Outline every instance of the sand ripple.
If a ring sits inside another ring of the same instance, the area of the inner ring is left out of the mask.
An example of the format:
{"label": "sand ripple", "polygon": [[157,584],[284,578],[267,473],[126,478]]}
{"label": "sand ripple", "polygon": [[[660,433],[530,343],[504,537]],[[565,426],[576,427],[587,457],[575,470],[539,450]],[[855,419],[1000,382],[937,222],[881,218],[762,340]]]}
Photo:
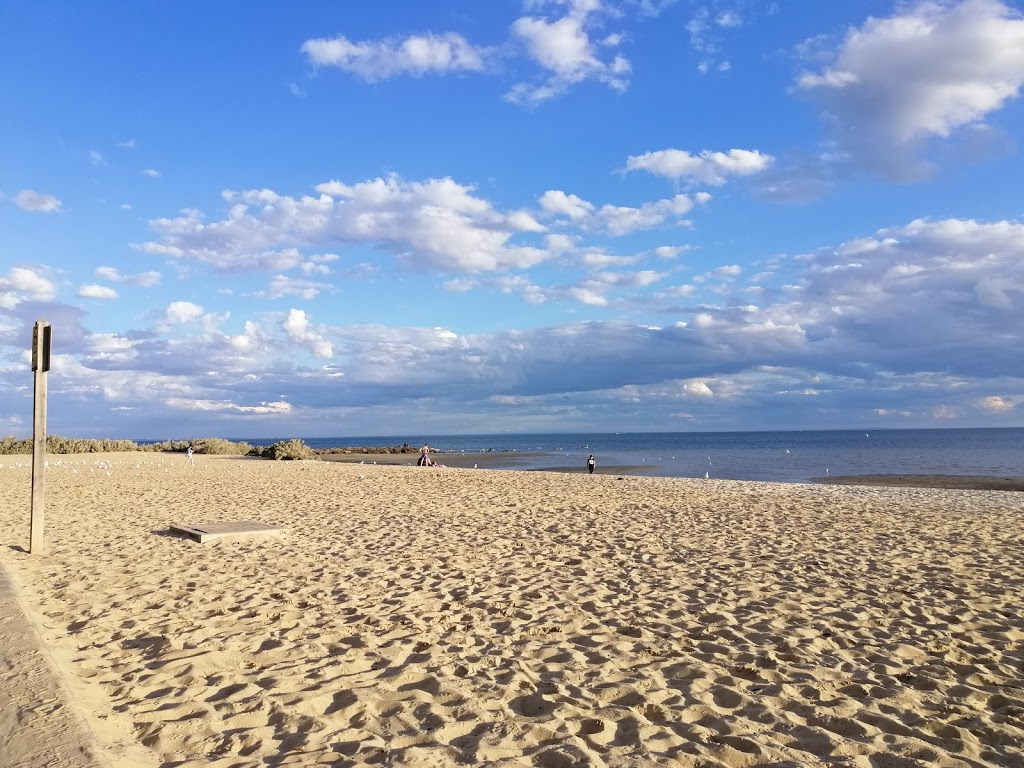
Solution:
{"label": "sand ripple", "polygon": [[[122,455],[52,461],[47,494],[49,557],[33,558],[11,548],[2,553],[78,695],[90,703],[93,724],[111,749],[141,742],[165,766],[363,765],[628,766],[1001,766],[1024,765],[1024,500],[1019,493],[794,485],[335,464],[283,463],[204,457],[192,468],[173,457]],[[283,537],[200,545],[168,534],[169,523],[252,518],[288,528]],[[0,518],[8,545],[28,543],[27,469],[6,456],[0,464]]]}

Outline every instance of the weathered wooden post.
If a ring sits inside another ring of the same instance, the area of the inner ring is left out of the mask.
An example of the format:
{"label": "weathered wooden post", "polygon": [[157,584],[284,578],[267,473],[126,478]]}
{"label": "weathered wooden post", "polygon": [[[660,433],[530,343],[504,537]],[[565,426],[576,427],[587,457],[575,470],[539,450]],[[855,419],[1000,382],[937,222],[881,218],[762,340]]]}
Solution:
{"label": "weathered wooden post", "polygon": [[50,367],[51,327],[46,320],[38,320],[35,325],[33,333],[32,360],[32,370],[34,374],[33,462],[32,467],[32,483],[30,545],[30,554],[45,554],[43,536],[44,522],[45,453],[46,443],[47,373]]}

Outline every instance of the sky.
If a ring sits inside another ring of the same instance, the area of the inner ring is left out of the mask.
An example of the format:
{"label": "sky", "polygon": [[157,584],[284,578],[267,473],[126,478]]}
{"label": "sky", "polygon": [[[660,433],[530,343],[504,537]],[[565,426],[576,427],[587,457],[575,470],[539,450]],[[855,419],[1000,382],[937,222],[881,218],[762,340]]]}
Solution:
{"label": "sky", "polygon": [[0,435],[32,435],[31,328],[41,318],[53,327],[53,355],[48,380],[48,432],[75,437],[157,439],[504,433],[1024,426],[1024,102],[1024,7],[1004,0],[306,0],[301,3],[0,0]]}

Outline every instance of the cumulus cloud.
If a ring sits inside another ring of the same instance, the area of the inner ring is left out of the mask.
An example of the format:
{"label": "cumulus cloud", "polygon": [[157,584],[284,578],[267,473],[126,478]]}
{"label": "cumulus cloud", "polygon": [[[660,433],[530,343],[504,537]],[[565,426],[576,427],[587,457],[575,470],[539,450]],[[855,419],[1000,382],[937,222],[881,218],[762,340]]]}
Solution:
{"label": "cumulus cloud", "polygon": [[559,190],[549,190],[543,194],[539,200],[539,204],[544,211],[550,214],[565,216],[574,221],[583,221],[593,214],[595,206],[589,202],[575,195],[569,194]]}
{"label": "cumulus cloud", "polygon": [[601,232],[617,237],[667,224],[677,226],[690,223],[681,218],[691,211],[695,205],[707,203],[712,197],[706,193],[698,193],[692,196],[681,194],[674,197],[646,203],[638,207],[605,205],[599,208],[587,201],[559,190],[548,190],[538,201],[543,212],[551,217],[564,217],[570,223],[587,231]]}
{"label": "cumulus cloud", "polygon": [[768,313],[777,322],[796,322],[812,340],[819,340],[825,349],[842,340],[850,359],[864,353],[877,365],[896,371],[919,370],[954,370],[983,375],[1017,368],[997,360],[1004,357],[999,351],[1024,334],[1024,260],[1024,225],[1014,221],[986,222],[954,219],[933,221],[921,218],[903,226],[882,229],[873,236],[849,241],[832,250],[810,255],[800,260],[800,276]]}
{"label": "cumulus cloud", "polygon": [[93,284],[84,284],[79,288],[78,297],[109,300],[120,298],[116,291],[110,287]]}
{"label": "cumulus cloud", "polygon": [[[225,333],[216,329],[228,321],[191,302],[174,302],[153,318],[155,331],[93,336],[79,343],[83,351],[60,368],[69,397],[103,397],[126,408],[159,400],[210,406],[212,415],[257,418],[259,409],[287,400],[298,413],[321,417],[339,402],[407,414],[429,391],[431,412],[489,410],[514,401],[539,409],[564,407],[567,394],[585,417],[627,402],[666,421],[674,413],[689,413],[704,429],[764,422],[715,422],[715,412],[737,414],[735,418],[800,419],[812,413],[827,422],[830,407],[848,415],[857,407],[866,419],[925,425],[940,419],[990,418],[1013,411],[1024,396],[1024,362],[1006,352],[1024,341],[1024,223],[920,219],[794,257],[774,257],[756,304],[742,297],[744,271],[727,264],[703,266],[702,283],[671,284],[675,271],[599,267],[581,279],[554,286],[538,285],[537,275],[487,275],[449,284],[451,291],[475,286],[514,294],[526,301],[576,303],[602,311],[643,292],[645,322],[585,322],[469,335],[444,328],[395,328],[377,325],[332,326],[314,322],[302,309],[268,316],[265,332],[253,321]],[[19,301],[28,303],[27,287],[41,297],[55,289],[42,272],[22,268],[0,279],[0,297],[17,285]],[[0,344],[25,325],[24,317],[53,316],[36,304],[0,313]],[[461,205],[502,216],[468,192]],[[311,356],[332,360],[329,368],[304,367]],[[664,324],[650,325],[652,314],[661,311]],[[715,302],[706,301],[715,277]]]}
{"label": "cumulus cloud", "polygon": [[188,323],[203,317],[205,313],[203,307],[187,301],[176,301],[171,303],[164,309],[162,321],[167,325],[178,325]]}
{"label": "cumulus cloud", "polygon": [[57,197],[50,195],[37,192],[33,190],[26,189],[20,191],[14,198],[15,204],[23,210],[36,213],[48,213],[59,212],[62,208],[62,203]]}
{"label": "cumulus cloud", "polygon": [[518,232],[541,232],[545,228],[524,210],[500,211],[475,194],[474,188],[448,178],[411,182],[392,176],[352,184],[332,180],[316,186],[318,196],[290,197],[266,189],[223,193],[231,207],[226,219],[209,223],[199,211],[184,211],[180,217],[157,219],[149,224],[161,239],[137,245],[143,252],[199,261],[227,270],[253,269],[283,271],[297,267],[305,261],[297,246],[369,244],[391,252],[408,266],[425,271],[482,272],[531,267],[548,257],[544,250],[510,242]]}
{"label": "cumulus cloud", "polygon": [[152,178],[156,178],[162,175],[160,171],[152,168],[148,168],[143,170],[143,175]]}
{"label": "cumulus cloud", "polygon": [[312,329],[310,321],[305,312],[297,309],[291,309],[282,323],[282,327],[291,340],[307,349],[318,358],[328,359],[333,356],[332,344],[319,333]]}
{"label": "cumulus cloud", "polygon": [[674,259],[686,252],[693,250],[695,246],[687,245],[681,246],[662,246],[656,247],[653,251],[656,256],[663,259]]}
{"label": "cumulus cloud", "polygon": [[888,177],[905,180],[918,177],[926,170],[919,156],[929,140],[946,139],[965,126],[982,124],[986,117],[1019,95],[1024,79],[1024,19],[1018,11],[998,0],[963,0],[957,3],[924,0],[899,7],[895,15],[885,18],[870,18],[859,28],[851,29],[824,69],[802,73],[795,88],[821,106],[827,125],[838,145],[862,166]]}
{"label": "cumulus cloud", "polygon": [[[530,58],[546,72],[547,76],[539,82],[522,82],[515,85],[506,95],[506,100],[521,104],[537,104],[565,93],[571,86],[589,79],[595,79],[616,90],[625,90],[629,84],[631,65],[627,58],[614,51],[606,58],[602,58],[595,43],[591,38],[591,28],[596,25],[595,17],[606,11],[601,0],[569,0],[567,14],[555,19],[527,16],[517,19],[512,26],[513,36],[525,49]],[[616,49],[623,41],[620,35],[613,34],[602,38],[601,47]]]}
{"label": "cumulus cloud", "polygon": [[727,152],[714,152],[705,150],[696,155],[678,149],[667,149],[628,157],[626,171],[644,170],[671,180],[695,182],[717,186],[723,185],[729,176],[748,176],[760,173],[769,168],[774,161],[773,157],[755,150],[732,149]]}
{"label": "cumulus cloud", "polygon": [[413,35],[404,39],[391,38],[377,41],[353,42],[342,36],[312,39],[302,43],[301,50],[314,65],[336,67],[354,74],[371,83],[403,74],[416,76],[484,70],[491,53],[489,49],[473,45],[457,33],[449,32],[442,34]]}
{"label": "cumulus cloud", "polygon": [[[343,35],[306,40],[299,49],[315,67],[337,67],[371,83],[403,75],[418,77],[431,74],[497,71],[493,64],[501,59],[513,66],[526,62],[541,69],[541,75],[518,82],[504,96],[513,103],[535,105],[561,95],[580,82],[594,80],[620,91],[628,88],[631,66],[629,60],[619,51],[626,37],[618,32],[600,33],[604,18],[617,16],[618,12],[600,0],[555,0],[551,2],[526,2],[525,9],[539,13],[520,17],[512,23],[508,43],[495,47],[477,45],[455,32],[429,33],[356,42]],[[546,5],[565,9],[559,16],[540,13]],[[301,91],[292,83],[292,93]]]}
{"label": "cumulus cloud", "polygon": [[56,295],[56,285],[43,275],[40,270],[27,267],[12,267],[6,277],[0,276],[0,307],[12,307],[17,303],[25,299],[37,301],[47,301],[53,299]]}
{"label": "cumulus cloud", "polygon": [[1012,411],[1015,407],[1014,403],[1000,396],[992,395],[983,398],[978,402],[978,406],[983,410],[989,413],[996,414],[1006,413]]}

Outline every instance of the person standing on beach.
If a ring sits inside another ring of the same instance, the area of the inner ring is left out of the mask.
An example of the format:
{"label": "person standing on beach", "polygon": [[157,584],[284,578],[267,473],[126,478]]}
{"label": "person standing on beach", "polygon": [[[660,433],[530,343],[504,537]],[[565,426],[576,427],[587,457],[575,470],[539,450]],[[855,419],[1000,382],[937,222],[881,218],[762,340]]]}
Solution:
{"label": "person standing on beach", "polygon": [[418,466],[431,466],[431,462],[429,456],[429,446],[425,443],[420,450],[420,457],[418,462]]}
{"label": "person standing on beach", "polygon": [[589,474],[593,474],[596,464],[594,456],[590,455],[587,461],[587,466]]}

